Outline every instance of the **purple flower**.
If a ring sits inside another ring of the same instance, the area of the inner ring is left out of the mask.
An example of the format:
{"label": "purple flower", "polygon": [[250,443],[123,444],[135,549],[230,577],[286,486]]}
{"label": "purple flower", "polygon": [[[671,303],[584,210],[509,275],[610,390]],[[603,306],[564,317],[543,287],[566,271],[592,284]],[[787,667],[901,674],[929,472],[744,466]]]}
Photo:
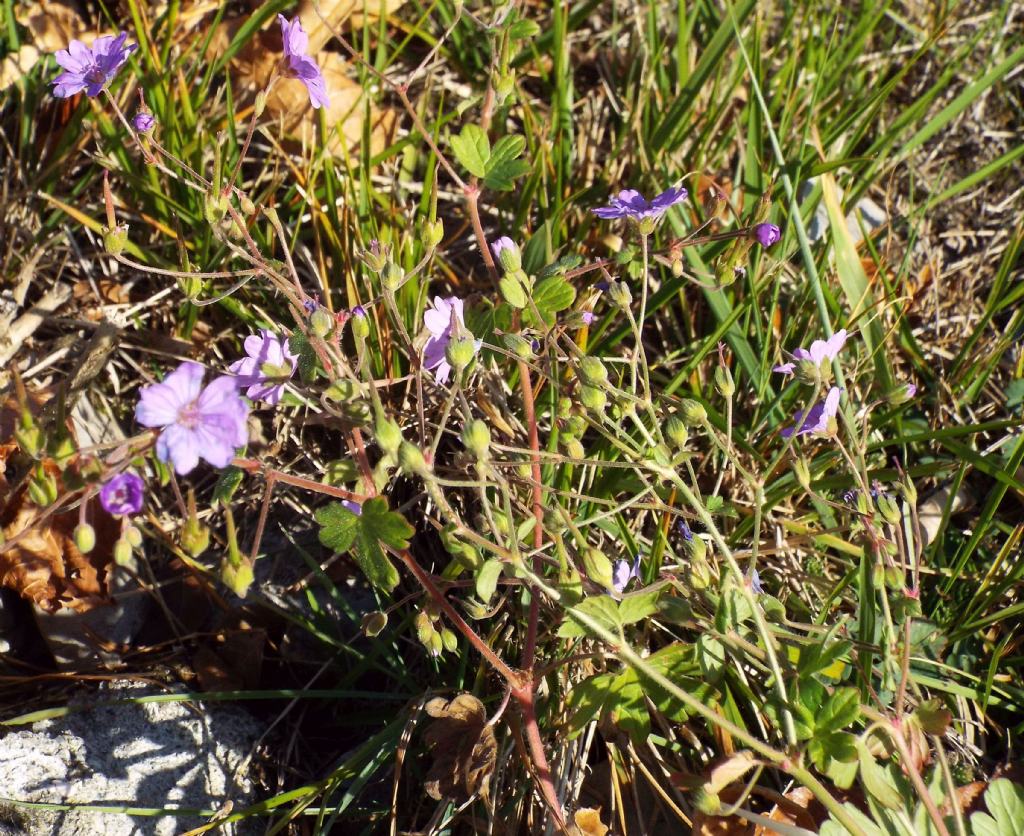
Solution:
{"label": "purple flower", "polygon": [[100,492],[100,503],[107,512],[113,515],[129,515],[137,513],[141,510],[143,504],[144,486],[143,480],[137,474],[125,472],[116,475],[105,483]]}
{"label": "purple flower", "polygon": [[805,412],[798,412],[795,416],[796,426],[783,429],[780,434],[787,439],[793,435],[821,434],[827,431],[831,420],[835,418],[837,413],[842,389],[832,386],[829,391],[824,401],[820,402]]}
{"label": "purple flower", "polygon": [[905,388],[905,392],[907,399],[913,398],[916,394],[917,389],[916,385],[912,383],[908,383]]}
{"label": "purple flower", "polygon": [[586,311],[581,314],[582,321],[586,325],[591,325],[597,318],[593,312]]}
{"label": "purple flower", "polygon": [[155,127],[156,121],[150,112],[140,111],[133,117],[132,124],[135,130],[140,133],[148,133]]}
{"label": "purple flower", "polygon": [[686,520],[680,520],[677,527],[684,540],[687,542],[693,542],[693,533]]}
{"label": "purple flower", "polygon": [[136,420],[145,427],[163,427],[156,446],[157,457],[162,461],[171,463],[178,474],[185,475],[197,465],[201,457],[217,468],[227,467],[237,449],[247,442],[248,405],[238,393],[235,378],[224,376],[217,378],[203,389],[202,384],[204,369],[199,364],[189,361],[183,363],[161,382],[143,387],[136,409]]}
{"label": "purple flower", "polygon": [[513,271],[520,270],[522,266],[520,249],[512,239],[506,236],[502,236],[490,244],[494,256],[506,271]]}
{"label": "purple flower", "polygon": [[445,350],[452,337],[453,321],[461,328],[465,328],[463,301],[455,296],[444,299],[438,296],[434,298],[433,307],[424,311],[424,323],[431,335],[424,347],[424,359],[423,364],[426,369],[435,369],[435,381],[440,384],[447,383],[452,367],[447,360]]}
{"label": "purple flower", "polygon": [[352,500],[342,500],[341,505],[355,515],[360,516],[362,512],[362,508],[360,504]]}
{"label": "purple flower", "polygon": [[286,67],[285,74],[300,81],[306,86],[313,108],[328,107],[329,103],[325,80],[319,67],[306,53],[308,45],[308,38],[298,18],[290,22],[280,13],[278,19],[281,26]]}
{"label": "purple flower", "polygon": [[763,248],[768,248],[781,239],[781,232],[779,227],[773,224],[767,223],[761,223],[753,227],[752,232],[753,237]]}
{"label": "purple flower", "polygon": [[621,595],[631,580],[638,577],[641,556],[638,554],[634,564],[630,565],[628,561],[624,559],[617,560],[613,566],[613,587],[616,592]]}
{"label": "purple flower", "polygon": [[250,335],[244,342],[244,348],[248,357],[240,359],[229,366],[229,370],[238,376],[235,381],[239,387],[248,387],[246,393],[250,399],[264,401],[271,404],[278,404],[284,391],[284,381],[291,378],[297,366],[298,356],[290,350],[287,338],[280,338],[268,330],[263,329],[259,335]]}
{"label": "purple flower", "polygon": [[764,593],[763,586],[757,570],[755,569],[751,578],[750,586],[752,590],[755,594],[760,595]]}
{"label": "purple flower", "polygon": [[133,51],[137,49],[137,44],[124,45],[128,32],[121,32],[117,37],[109,35],[97,37],[89,48],[79,40],[71,40],[68,50],[58,50],[54,56],[57,62],[64,70],[53,82],[55,96],[67,98],[85,90],[88,96],[93,97],[98,95]]}
{"label": "purple flower", "polygon": [[680,187],[671,187],[648,202],[639,192],[632,190],[623,190],[615,197],[610,198],[608,206],[590,210],[597,216],[604,219],[627,218],[639,221],[649,218],[655,220],[659,219],[670,207],[685,200],[688,195],[687,189]]}
{"label": "purple flower", "polygon": [[[809,350],[798,348],[793,351],[792,355],[796,361],[809,361],[817,370],[826,359],[831,362],[835,359],[847,340],[848,335],[846,329],[841,329],[826,341],[820,340],[813,341]],[[785,374],[792,374],[796,365],[793,361],[773,367],[773,371]]]}

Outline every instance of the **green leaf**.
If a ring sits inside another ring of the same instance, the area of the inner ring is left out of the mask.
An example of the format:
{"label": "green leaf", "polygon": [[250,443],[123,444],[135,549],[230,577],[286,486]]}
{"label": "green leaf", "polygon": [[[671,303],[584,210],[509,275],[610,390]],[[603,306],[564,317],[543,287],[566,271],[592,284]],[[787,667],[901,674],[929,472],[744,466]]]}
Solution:
{"label": "green leaf", "polygon": [[666,583],[660,583],[623,596],[619,604],[619,620],[622,625],[636,623],[647,618],[658,611],[658,599],[665,588]]}
{"label": "green leaf", "polygon": [[319,534],[320,542],[337,553],[343,553],[349,550],[355,541],[359,526],[359,517],[340,503],[333,503],[315,511],[314,518],[321,527]]}
{"label": "green leaf", "polygon": [[526,141],[521,135],[504,136],[494,145],[487,163],[487,172],[500,165],[519,158],[525,149]]}
{"label": "green leaf", "polygon": [[970,818],[974,836],[1017,836],[1020,832],[1021,823],[1024,822],[1024,788],[1004,778],[992,781],[985,793],[984,800],[989,813],[975,812]]}
{"label": "green leaf", "polygon": [[527,307],[528,301],[528,296],[526,291],[521,282],[513,275],[505,275],[499,281],[499,287],[501,294],[505,301],[513,307],[519,309],[523,309]]}
{"label": "green leaf", "polygon": [[216,504],[227,505],[244,478],[244,471],[240,468],[233,466],[229,466],[221,472],[214,487],[212,497],[212,502]]}
{"label": "green leaf", "polygon": [[851,725],[860,717],[860,706],[859,691],[852,686],[836,689],[818,716],[816,722],[816,728],[821,731],[828,732],[836,732]]}
{"label": "green leaf", "polygon": [[315,379],[317,368],[317,356],[310,342],[304,333],[297,330],[289,337],[289,347],[294,354],[298,355],[297,366],[301,380],[308,383]]}
{"label": "green leaf", "polygon": [[[551,276],[538,282],[533,291],[533,302],[548,326],[553,325],[555,318],[555,314],[571,306],[576,296],[576,289],[561,276]],[[532,310],[527,310],[525,316],[529,323],[536,326]]]}
{"label": "green leaf", "polygon": [[899,792],[889,772],[877,763],[863,742],[858,741],[857,746],[861,778],[864,788],[879,804],[890,809],[896,810],[900,809],[903,803]]}
{"label": "green leaf", "polygon": [[339,503],[334,503],[316,511],[315,518],[321,526],[319,537],[323,544],[339,553],[352,550],[354,558],[371,584],[386,591],[390,591],[398,584],[399,574],[382,548],[382,543],[395,549],[408,548],[408,539],[415,532],[401,514],[389,510],[386,500],[378,496],[364,502],[361,515],[356,515]]}
{"label": "green leaf", "polygon": [[508,160],[491,167],[484,178],[483,182],[486,187],[498,191],[511,191],[514,187],[514,181],[530,172],[530,164],[524,160]]}
{"label": "green leaf", "polygon": [[477,125],[469,124],[464,126],[459,135],[453,135],[450,139],[450,145],[457,159],[463,167],[473,175],[479,177],[484,177],[487,173],[487,165],[491,155],[489,141],[483,130]]}
{"label": "green leaf", "polygon": [[537,36],[540,32],[540,27],[535,21],[527,19],[518,19],[509,26],[508,31],[509,37],[514,40],[520,40],[531,39]]}
{"label": "green leaf", "polygon": [[577,607],[567,610],[567,620],[560,625],[557,635],[563,638],[572,638],[590,635],[596,637],[584,623],[575,617],[574,611],[578,611],[596,622],[607,630],[617,633],[620,625],[618,605],[609,595],[596,595],[584,599]]}
{"label": "green leaf", "polygon": [[561,275],[580,266],[583,261],[582,255],[574,254],[570,254],[561,257],[556,261],[543,267],[538,274],[538,278],[542,279],[554,276]]}
{"label": "green leaf", "polygon": [[475,588],[478,598],[484,603],[488,603],[492,597],[497,587],[497,583],[502,571],[502,562],[495,557],[484,562],[477,573],[475,581]]}

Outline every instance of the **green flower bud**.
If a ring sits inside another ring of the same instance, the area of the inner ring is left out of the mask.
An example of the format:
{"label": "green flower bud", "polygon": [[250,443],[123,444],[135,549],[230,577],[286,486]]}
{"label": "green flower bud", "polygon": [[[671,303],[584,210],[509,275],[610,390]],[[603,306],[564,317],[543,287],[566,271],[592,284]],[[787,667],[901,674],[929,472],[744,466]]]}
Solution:
{"label": "green flower bud", "polygon": [[334,318],[325,307],[317,306],[310,317],[310,329],[318,337],[323,338],[330,334],[334,326]]}
{"label": "green flower bud", "polygon": [[558,399],[556,411],[556,417],[564,419],[569,417],[572,412],[574,404],[571,398],[563,396]]}
{"label": "green flower bud", "polygon": [[608,373],[602,361],[596,357],[588,356],[583,358],[580,364],[579,371],[580,376],[584,383],[597,387],[606,385],[608,381]]}
{"label": "green flower bud", "polygon": [[795,458],[793,464],[794,472],[798,482],[805,491],[810,491],[811,477],[807,460],[802,456]]}
{"label": "green flower bud", "polygon": [[254,114],[255,118],[259,118],[265,110],[267,99],[267,93],[265,90],[261,90],[256,94],[254,105]]}
{"label": "green flower bud", "polygon": [[137,548],[141,547],[143,540],[142,532],[134,525],[127,525],[123,531],[122,536],[133,548]]}
{"label": "green flower bud", "polygon": [[902,513],[894,498],[890,495],[885,493],[879,493],[876,500],[876,504],[884,519],[892,525],[897,525],[902,519]]}
{"label": "green flower bud", "polygon": [[916,506],[918,500],[918,496],[916,488],[912,481],[907,477],[898,485],[907,503],[911,505]]}
{"label": "green flower bud", "polygon": [[424,478],[431,476],[431,471],[427,465],[423,454],[421,450],[410,442],[403,441],[398,451],[398,464],[403,473],[407,475],[418,475]]}
{"label": "green flower bud", "polygon": [[38,458],[39,454],[44,450],[46,442],[45,434],[35,422],[30,413],[26,409],[14,431],[14,438],[22,452],[33,458]]}
{"label": "green flower bud", "polygon": [[608,291],[608,295],[612,302],[625,311],[630,308],[632,301],[632,295],[630,289],[626,283],[618,281],[611,281]]}
{"label": "green flower bud", "polygon": [[581,438],[586,431],[588,426],[585,419],[582,415],[574,414],[566,418],[565,434]]}
{"label": "green flower bud", "polygon": [[530,360],[534,358],[534,354],[531,342],[517,334],[507,333],[502,336],[502,341],[507,349],[518,358],[525,360]]}
{"label": "green flower bud", "polygon": [[680,452],[685,450],[688,439],[688,431],[684,423],[677,416],[673,415],[666,422],[664,430],[666,438],[673,443]]}
{"label": "green flower bud", "polygon": [[478,461],[486,461],[489,456],[489,446],[491,442],[491,437],[489,429],[486,423],[479,419],[474,419],[463,428],[462,440],[466,448],[475,456]]}
{"label": "green flower bud", "polygon": [[731,399],[735,392],[735,386],[733,378],[728,367],[720,365],[715,368],[714,373],[716,387],[721,395],[727,399]]}
{"label": "green flower bud", "polygon": [[458,648],[458,638],[452,630],[444,626],[439,633],[442,644],[445,650],[453,654]]}
{"label": "green flower bud", "polygon": [[583,552],[582,557],[583,565],[588,578],[595,583],[610,590],[614,589],[613,565],[610,559],[597,549],[587,547]]}
{"label": "green flower bud", "polygon": [[[522,263],[521,252],[517,244],[507,236],[503,236],[493,243],[491,247],[501,266],[508,273],[516,273],[522,270]],[[525,277],[520,276],[516,277],[521,279]]]}
{"label": "green flower bud", "polygon": [[374,434],[378,444],[384,452],[392,458],[396,458],[403,441],[402,433],[398,424],[390,419],[379,417],[374,428]]}
{"label": "green flower bud", "polygon": [[439,657],[443,652],[444,647],[441,635],[435,629],[430,636],[427,642],[425,642],[425,647],[432,657]]}
{"label": "green flower bud", "polygon": [[444,227],[442,219],[437,219],[433,221],[427,220],[423,222],[420,236],[423,246],[428,250],[433,250],[440,244],[444,236]]}
{"label": "green flower bud", "polygon": [[202,291],[203,287],[203,281],[199,276],[189,275],[177,276],[177,283],[183,294],[190,299],[196,299]]}
{"label": "green flower bud", "polygon": [[362,341],[368,337],[370,332],[370,325],[368,316],[362,306],[358,306],[353,310],[351,320],[350,320],[353,337],[357,340]]}
{"label": "green flower bud", "polygon": [[113,228],[104,228],[103,233],[103,242],[105,251],[109,254],[115,256],[119,255],[124,251],[127,242],[128,224],[119,224]]}
{"label": "green flower bud", "polygon": [[374,611],[364,615],[361,620],[361,631],[368,637],[374,637],[378,635],[383,631],[387,624],[388,620],[386,613],[378,611]]}
{"label": "green flower bud", "polygon": [[445,356],[448,362],[456,372],[461,372],[472,362],[476,352],[476,341],[470,337],[458,337],[450,339],[445,349]]}
{"label": "green flower bud", "polygon": [[577,460],[581,460],[586,458],[586,454],[585,449],[579,439],[574,437],[569,437],[565,442],[566,454],[571,458]]}
{"label": "green flower bud", "polygon": [[375,273],[381,273],[387,263],[389,258],[390,248],[386,246],[382,246],[377,240],[372,240],[369,245],[369,248],[362,253],[362,258],[365,264]]}
{"label": "green flower bud", "polygon": [[76,546],[83,555],[89,553],[95,548],[96,542],[96,535],[95,530],[89,523],[81,523],[73,530],[73,538]]}
{"label": "green flower bud", "polygon": [[204,195],[204,217],[211,226],[218,226],[227,213],[227,202],[218,194],[212,190]]}
{"label": "green flower bud", "polygon": [[253,201],[246,195],[243,193],[239,195],[239,205],[243,213],[248,216],[254,215],[256,212],[256,207]]}
{"label": "green flower bud", "polygon": [[206,551],[209,545],[210,537],[210,532],[207,526],[203,525],[198,519],[193,518],[185,521],[181,531],[180,540],[182,548],[193,557],[198,557]]}
{"label": "green flower bud", "polygon": [[900,590],[905,588],[905,580],[903,571],[895,566],[885,568],[885,584],[888,589],[893,590]]}
{"label": "green flower bud", "polygon": [[[794,376],[801,382],[807,385],[815,386],[823,382],[822,371],[822,367],[807,359],[803,359],[796,362],[794,369]],[[827,362],[824,366],[828,368]]]}
{"label": "green flower bud", "polygon": [[347,378],[339,378],[331,383],[326,389],[324,393],[325,397],[335,402],[341,403],[354,400],[361,394],[361,388],[358,382]]}
{"label": "green flower bud", "polygon": [[885,580],[885,567],[880,563],[876,563],[872,568],[872,581],[875,588],[879,589],[883,587]]}
{"label": "green flower bud", "polygon": [[698,558],[695,557],[691,559],[689,566],[689,576],[690,584],[694,589],[699,590],[706,589],[710,585],[712,578],[711,568],[706,559],[702,557]]}
{"label": "green flower bud", "polygon": [[62,432],[56,439],[52,439],[50,445],[50,454],[58,466],[63,470],[66,466],[69,460],[76,452],[76,448],[74,443],[69,434]]}
{"label": "green flower bud", "polygon": [[30,480],[28,486],[29,495],[33,502],[40,507],[47,507],[57,499],[58,489],[55,478],[46,472],[40,464]]}
{"label": "green flower bud", "polygon": [[580,396],[582,404],[590,411],[599,414],[603,412],[607,404],[607,393],[602,389],[590,386],[582,386],[580,390]]}
{"label": "green flower bud", "polygon": [[381,272],[381,278],[383,286],[387,289],[393,291],[398,289],[401,285],[404,278],[404,271],[396,264],[392,261],[388,261]]}
{"label": "green flower bud", "polygon": [[682,420],[688,427],[701,426],[707,421],[707,413],[705,407],[699,402],[693,399],[688,398],[683,400],[681,404],[680,413]]}
{"label": "green flower bud", "polygon": [[221,569],[221,581],[238,597],[244,598],[254,581],[254,574],[252,566],[244,559],[236,563],[226,559],[223,563]]}
{"label": "green flower bud", "polygon": [[131,544],[122,538],[116,541],[113,548],[113,558],[116,565],[124,567],[129,566],[133,563],[133,552]]}

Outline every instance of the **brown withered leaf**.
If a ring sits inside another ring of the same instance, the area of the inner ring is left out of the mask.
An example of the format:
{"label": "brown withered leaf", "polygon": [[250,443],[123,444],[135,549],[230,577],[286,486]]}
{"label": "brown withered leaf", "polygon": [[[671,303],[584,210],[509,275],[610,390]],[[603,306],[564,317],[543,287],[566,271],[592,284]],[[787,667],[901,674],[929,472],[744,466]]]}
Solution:
{"label": "brown withered leaf", "polygon": [[575,812],[573,817],[574,827],[569,829],[574,836],[606,836],[610,829],[602,822],[600,816],[600,808],[581,808]]}
{"label": "brown withered leaf", "polygon": [[59,2],[52,0],[34,0],[34,2],[22,2],[15,5],[14,18],[31,33],[33,42],[40,52],[50,53],[66,48],[72,39],[79,39],[88,44],[100,33],[89,29],[73,3]]}
{"label": "brown withered leaf", "polygon": [[332,29],[359,29],[364,23],[364,9],[366,22],[371,23],[378,20],[382,14],[389,15],[404,4],[404,0],[319,0],[319,14],[313,0],[303,0],[296,13],[309,37],[309,50],[311,54],[316,53],[328,43],[332,36]]}
{"label": "brown withered leaf", "polygon": [[33,68],[41,53],[34,45],[26,43],[21,45],[18,51],[9,53],[0,66],[0,92],[12,85],[25,76]]}
{"label": "brown withered leaf", "polygon": [[477,793],[486,801],[489,794],[489,780],[496,764],[497,745],[492,728],[486,724],[486,716],[482,702],[470,693],[461,693],[452,699],[434,698],[426,704],[425,711],[436,720],[425,730],[424,739],[435,758],[424,783],[425,792],[436,801],[447,797],[461,803]]}

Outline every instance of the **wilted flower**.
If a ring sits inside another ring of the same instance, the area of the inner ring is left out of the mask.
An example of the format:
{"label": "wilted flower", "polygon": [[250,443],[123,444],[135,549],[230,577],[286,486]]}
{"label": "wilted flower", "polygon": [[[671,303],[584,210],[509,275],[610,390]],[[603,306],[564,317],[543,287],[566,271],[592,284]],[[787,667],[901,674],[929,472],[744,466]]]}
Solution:
{"label": "wilted flower", "polygon": [[821,434],[828,430],[830,421],[836,417],[842,390],[837,387],[831,387],[824,401],[820,402],[805,412],[798,412],[795,416],[796,426],[783,429],[780,434],[787,439],[792,435]]}
{"label": "wilted flower", "polygon": [[[424,323],[431,335],[424,347],[424,360],[423,364],[426,369],[435,369],[435,381],[440,384],[446,383],[453,368],[446,358],[446,349],[452,338],[453,322],[457,322],[459,328],[464,329],[465,325],[462,300],[454,296],[444,299],[438,296],[434,298],[433,307],[424,311]],[[479,349],[480,341],[475,341],[474,348]]]}
{"label": "wilted flower", "polygon": [[[806,361],[812,364],[814,371],[820,369],[824,361],[834,361],[846,342],[848,335],[846,329],[841,329],[826,341],[820,340],[813,341],[809,350],[798,348],[793,351],[792,355],[797,362]],[[798,363],[788,362],[774,367],[773,371],[785,374],[792,374]]]}
{"label": "wilted flower", "polygon": [[156,121],[152,114],[146,111],[139,111],[134,117],[132,121],[132,125],[137,132],[142,133],[148,133],[155,127]]}
{"label": "wilted flower", "polygon": [[100,503],[107,512],[114,515],[129,515],[137,513],[141,510],[143,504],[144,486],[143,480],[137,475],[129,472],[125,472],[116,475],[105,483],[100,492]]}
{"label": "wilted flower", "polygon": [[752,236],[762,247],[768,248],[781,239],[781,232],[779,227],[770,223],[762,223],[754,226],[752,230]]}
{"label": "wilted flower", "polygon": [[316,109],[329,106],[329,100],[323,75],[318,65],[306,53],[308,46],[308,38],[298,18],[290,22],[284,16],[279,14],[278,18],[282,31],[286,75],[299,80],[306,86],[312,106]]}
{"label": "wilted flower", "polygon": [[68,50],[58,50],[54,56],[57,62],[64,70],[53,82],[55,97],[71,97],[84,89],[88,96],[93,97],[98,95],[133,51],[137,49],[137,44],[125,45],[128,32],[121,32],[117,37],[109,35],[97,37],[89,48],[79,40],[71,40]]}
{"label": "wilted flower", "polygon": [[632,190],[623,190],[615,197],[610,198],[608,206],[590,210],[597,216],[605,219],[630,218],[636,221],[647,219],[657,220],[672,206],[685,200],[688,195],[687,189],[680,187],[671,187],[648,202],[639,192]]}
{"label": "wilted flower", "polygon": [[628,560],[622,559],[617,560],[613,566],[612,585],[617,594],[622,594],[625,589],[631,580],[638,577],[641,556],[638,554],[634,563],[631,565]]}
{"label": "wilted flower", "polygon": [[236,449],[247,442],[248,405],[238,393],[235,379],[227,376],[219,377],[202,389],[203,367],[193,362],[184,362],[161,382],[143,387],[136,409],[136,420],[145,427],[163,427],[156,446],[157,457],[162,461],[171,463],[178,474],[185,475],[197,465],[201,457],[217,468],[227,467]]}
{"label": "wilted flower", "polygon": [[284,381],[292,377],[297,366],[298,357],[289,347],[287,337],[281,338],[264,328],[259,335],[250,335],[244,342],[244,348],[248,357],[240,359],[229,366],[229,370],[237,375],[235,382],[240,387],[248,387],[246,393],[251,400],[261,400],[271,404],[278,404],[284,391]]}

